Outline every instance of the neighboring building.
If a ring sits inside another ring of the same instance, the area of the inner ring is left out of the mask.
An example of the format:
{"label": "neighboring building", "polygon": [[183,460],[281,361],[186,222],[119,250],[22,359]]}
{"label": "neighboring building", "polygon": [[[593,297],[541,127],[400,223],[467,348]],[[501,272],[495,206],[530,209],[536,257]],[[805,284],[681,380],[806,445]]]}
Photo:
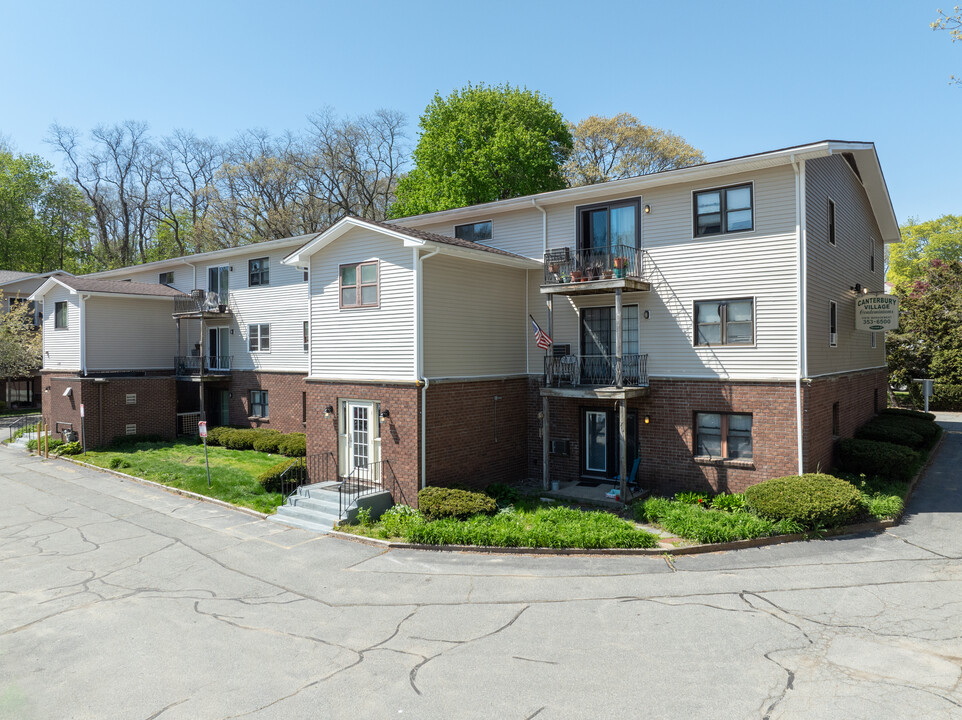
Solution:
{"label": "neighboring building", "polygon": [[[47,278],[57,275],[70,277],[70,274],[60,270],[43,273],[35,273],[0,270],[0,295],[2,299],[1,313],[7,312],[11,306],[20,303],[28,303],[31,307],[34,326],[40,327],[43,315],[42,303],[35,302],[29,299],[31,294],[41,286]],[[40,402],[40,373],[20,378],[0,378],[0,400],[3,400],[8,408],[36,407]]]}
{"label": "neighboring building", "polygon": [[[848,436],[886,402],[884,338],[855,330],[855,293],[883,290],[883,244],[899,241],[898,227],[872,143],[823,142],[592,186],[574,188],[399,220],[392,225],[348,217],[319,235],[275,241],[96,274],[90,281],[128,280],[183,291],[164,299],[163,342],[171,348],[165,368],[126,367],[126,375],[159,373],[178,387],[176,412],[193,422],[202,409],[213,424],[262,424],[284,430],[307,428],[309,455],[333,455],[340,476],[379,475],[399,500],[413,504],[420,486],[455,484],[477,486],[529,477],[565,483],[611,481],[639,460],[639,482],[651,491],[738,490],[770,477],[831,467],[834,437]],[[93,350],[73,349],[72,377],[108,380],[113,368],[80,361]],[[144,341],[145,329],[122,318],[115,319],[133,345]],[[554,339],[547,351],[537,346],[531,317]],[[57,374],[52,358],[44,373]]]}

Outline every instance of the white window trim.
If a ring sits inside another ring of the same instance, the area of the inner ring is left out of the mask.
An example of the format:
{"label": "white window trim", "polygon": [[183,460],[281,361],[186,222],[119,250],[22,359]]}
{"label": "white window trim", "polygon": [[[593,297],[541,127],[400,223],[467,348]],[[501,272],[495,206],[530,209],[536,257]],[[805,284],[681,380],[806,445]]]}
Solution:
{"label": "white window trim", "polygon": [[247,348],[250,353],[257,353],[268,354],[272,351],[269,346],[266,350],[261,348],[262,343],[260,329],[257,333],[257,349],[251,349],[251,340],[253,336],[253,328],[267,326],[268,330],[268,340],[270,344],[271,338],[270,323],[249,323],[248,327]]}

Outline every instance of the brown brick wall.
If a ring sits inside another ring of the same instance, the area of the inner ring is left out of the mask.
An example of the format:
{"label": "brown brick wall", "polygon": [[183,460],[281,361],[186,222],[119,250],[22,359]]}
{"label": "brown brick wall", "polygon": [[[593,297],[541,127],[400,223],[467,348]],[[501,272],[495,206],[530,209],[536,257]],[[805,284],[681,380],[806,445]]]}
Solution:
{"label": "brown brick wall", "polygon": [[426,462],[427,484],[440,486],[461,485],[481,489],[494,482],[513,482],[527,477],[529,382],[527,378],[482,381],[433,383],[427,389],[426,408],[427,425]]}
{"label": "brown brick wall", "polygon": [[[402,502],[416,507],[418,490],[420,486],[419,426],[420,420],[420,390],[413,385],[373,384],[351,384],[316,382],[306,382],[308,397],[308,414],[307,439],[308,455],[331,452],[336,460],[338,453],[338,419],[339,399],[373,400],[380,403],[380,408],[390,413],[389,420],[378,424],[381,440],[381,458],[387,461],[392,472],[391,485],[396,477],[397,487],[392,489],[395,502]],[[324,408],[331,405],[336,413],[330,418],[324,418]]]}
{"label": "brown brick wall", "polygon": [[818,469],[826,470],[834,466],[834,439],[832,431],[832,406],[837,401],[839,405],[839,437],[852,437],[857,429],[875,414],[875,393],[877,393],[879,411],[887,405],[887,372],[884,368],[856,373],[850,373],[814,379],[804,389],[805,413],[804,442],[805,452],[805,471],[814,472]]}
{"label": "brown brick wall", "polygon": [[[302,394],[309,390],[304,374],[249,371],[235,371],[231,375],[228,389],[231,394],[229,402],[230,424],[235,425],[270,428],[286,433],[306,431],[306,425],[303,420]],[[250,419],[250,389],[268,390],[269,418],[262,420]]]}
{"label": "brown brick wall", "polygon": [[[176,391],[174,378],[169,376],[143,376],[137,377],[115,376],[104,377],[102,383],[91,377],[81,378],[74,375],[46,374],[42,375],[43,393],[43,417],[53,430],[56,423],[72,423],[74,431],[81,432],[80,404],[85,405],[85,439],[87,448],[105,447],[116,437],[126,435],[126,426],[134,423],[138,435],[159,435],[168,439],[176,438]],[[126,394],[136,394],[136,404],[127,405]],[[68,386],[72,388],[72,397],[64,397],[63,392]]]}
{"label": "brown brick wall", "polygon": [[[797,472],[795,405],[794,383],[743,383],[652,378],[649,396],[628,401],[629,410],[637,411],[640,455],[639,483],[656,494],[670,494],[680,491],[738,492],[753,484],[769,478]],[[695,412],[739,412],[753,414],[753,468],[735,467],[730,464],[699,464],[693,460],[693,425]],[[570,440],[570,455],[550,457],[552,476],[566,482],[580,478],[582,444],[581,409],[614,409],[615,401],[552,398],[550,402],[551,438]],[[529,476],[541,476],[541,441],[537,436],[538,420],[541,404],[539,397],[530,405],[529,420],[533,425],[529,453]],[[646,415],[651,419],[649,424],[643,423]]]}

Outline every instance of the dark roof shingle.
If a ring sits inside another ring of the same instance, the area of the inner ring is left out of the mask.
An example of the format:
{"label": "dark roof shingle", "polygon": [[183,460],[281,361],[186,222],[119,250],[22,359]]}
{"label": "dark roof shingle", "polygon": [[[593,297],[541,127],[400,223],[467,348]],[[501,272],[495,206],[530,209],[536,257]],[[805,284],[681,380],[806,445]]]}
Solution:
{"label": "dark roof shingle", "polygon": [[468,249],[487,252],[507,257],[530,260],[530,258],[494,247],[483,245],[470,241],[446,236],[412,228],[357,217],[353,219],[372,225],[380,227],[409,236],[415,239],[461,247]]}
{"label": "dark roof shingle", "polygon": [[184,293],[169,286],[158,284],[127,281],[93,279],[84,277],[72,277],[58,276],[57,280],[67,286],[79,292],[90,292],[163,297],[182,297]]}

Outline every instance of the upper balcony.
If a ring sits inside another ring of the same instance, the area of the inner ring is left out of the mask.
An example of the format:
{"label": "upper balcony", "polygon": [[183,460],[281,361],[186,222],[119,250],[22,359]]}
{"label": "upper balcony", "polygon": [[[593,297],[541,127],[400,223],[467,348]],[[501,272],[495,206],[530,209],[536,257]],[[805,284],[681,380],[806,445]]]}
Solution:
{"label": "upper balcony", "polygon": [[630,398],[648,394],[649,381],[647,367],[648,354],[625,354],[620,358],[614,355],[570,355],[560,356],[546,355],[545,360],[545,371],[541,396],[596,398]]}
{"label": "upper balcony", "polygon": [[173,317],[178,318],[216,319],[221,318],[231,313],[231,299],[229,293],[221,293],[199,289],[191,290],[191,294],[174,298],[174,308]]}
{"label": "upper balcony", "polygon": [[650,291],[650,283],[644,280],[643,252],[635,247],[624,245],[613,245],[605,248],[588,248],[572,251],[568,248],[550,250],[544,254],[544,282],[541,287],[542,294],[555,294],[574,295],[608,293],[618,289],[629,291]]}
{"label": "upper balcony", "polygon": [[175,356],[175,374],[178,378],[195,380],[218,379],[230,375],[233,357],[222,355],[192,355],[188,356]]}

